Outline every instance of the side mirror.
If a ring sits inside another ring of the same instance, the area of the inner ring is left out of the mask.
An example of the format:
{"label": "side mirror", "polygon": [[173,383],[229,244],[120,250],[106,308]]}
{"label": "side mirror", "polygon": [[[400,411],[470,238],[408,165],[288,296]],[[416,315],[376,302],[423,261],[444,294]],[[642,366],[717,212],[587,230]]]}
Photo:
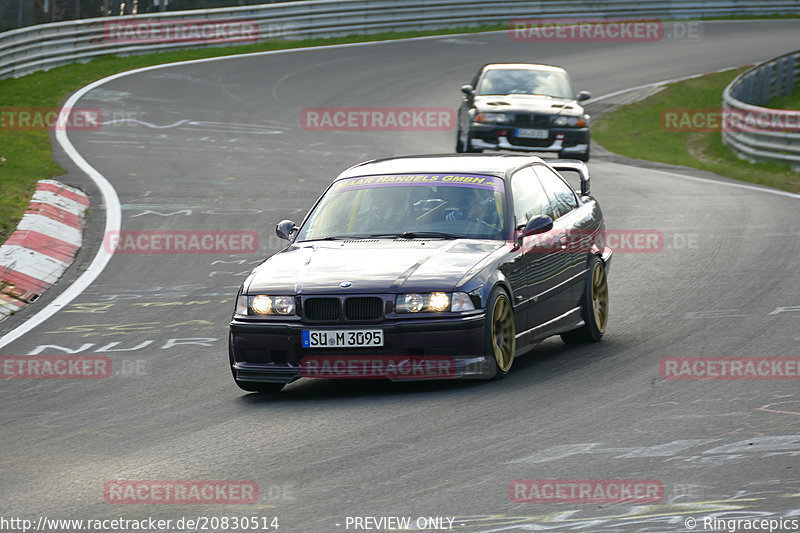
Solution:
{"label": "side mirror", "polygon": [[538,215],[533,217],[532,217],[524,227],[520,226],[517,229],[521,232],[517,234],[516,241],[517,247],[522,246],[524,237],[544,233],[552,229],[553,227],[553,219],[546,215]]}
{"label": "side mirror", "polygon": [[522,232],[521,237],[525,237],[550,231],[553,227],[553,219],[546,215],[537,215],[529,220]]}
{"label": "side mirror", "polygon": [[291,242],[292,238],[292,233],[298,229],[294,222],[290,220],[282,220],[276,227],[276,233],[278,237],[286,240]]}
{"label": "side mirror", "polygon": [[461,87],[461,91],[466,97],[470,98],[474,97],[474,88],[470,85],[464,85]]}
{"label": "side mirror", "polygon": [[577,96],[577,101],[583,101],[587,100],[592,97],[591,96],[591,92],[587,91],[580,91]]}

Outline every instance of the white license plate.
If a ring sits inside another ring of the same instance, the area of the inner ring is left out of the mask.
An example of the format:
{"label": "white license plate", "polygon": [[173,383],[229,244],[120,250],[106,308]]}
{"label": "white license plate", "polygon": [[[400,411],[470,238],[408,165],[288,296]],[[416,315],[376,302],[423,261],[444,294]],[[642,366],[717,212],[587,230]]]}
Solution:
{"label": "white license plate", "polygon": [[341,348],[368,347],[382,347],[384,344],[383,330],[302,330],[302,346],[305,348]]}
{"label": "white license plate", "polygon": [[519,138],[543,139],[547,139],[549,136],[549,131],[540,129],[516,129],[516,136]]}

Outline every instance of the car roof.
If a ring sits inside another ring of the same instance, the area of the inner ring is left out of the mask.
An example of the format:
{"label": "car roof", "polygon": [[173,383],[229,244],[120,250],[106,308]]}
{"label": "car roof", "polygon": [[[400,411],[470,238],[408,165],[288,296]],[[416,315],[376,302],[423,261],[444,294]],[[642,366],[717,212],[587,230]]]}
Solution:
{"label": "car roof", "polygon": [[482,70],[534,70],[539,71],[562,72],[566,72],[566,70],[560,67],[542,64],[520,63],[491,63],[483,66]]}
{"label": "car roof", "polygon": [[503,154],[472,155],[467,154],[436,154],[432,155],[418,155],[379,159],[358,164],[342,172],[334,181],[346,178],[359,176],[408,173],[460,173],[483,174],[504,177],[509,171],[532,163],[543,162],[540,157],[527,155]]}

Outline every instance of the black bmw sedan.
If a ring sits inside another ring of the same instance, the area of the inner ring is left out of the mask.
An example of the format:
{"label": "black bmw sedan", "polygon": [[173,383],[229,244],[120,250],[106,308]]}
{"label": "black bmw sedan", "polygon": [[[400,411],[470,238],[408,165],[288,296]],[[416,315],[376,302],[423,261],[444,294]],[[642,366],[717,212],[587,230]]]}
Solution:
{"label": "black bmw sedan", "polygon": [[487,150],[503,150],[554,153],[560,157],[588,161],[590,156],[590,118],[579,102],[589,99],[591,95],[588,91],[575,92],[567,72],[563,68],[536,64],[512,64],[497,63],[484,65],[477,73],[470,84],[462,86],[462,102],[458,110],[456,142],[456,152],[478,153]]}
{"label": "black bmw sedan", "polygon": [[[275,392],[299,378],[402,379],[501,378],[510,372],[514,359],[548,337],[559,334],[566,343],[599,341],[606,329],[608,310],[607,274],[613,251],[604,244],[604,219],[598,202],[590,196],[587,165],[579,161],[558,160],[549,164],[537,157],[516,155],[410,156],[372,161],[353,166],[335,179],[299,225],[284,219],[275,231],[290,244],[255,268],[239,290],[229,336],[229,359],[235,382],[246,391]],[[559,172],[578,173],[582,190],[573,189]]]}

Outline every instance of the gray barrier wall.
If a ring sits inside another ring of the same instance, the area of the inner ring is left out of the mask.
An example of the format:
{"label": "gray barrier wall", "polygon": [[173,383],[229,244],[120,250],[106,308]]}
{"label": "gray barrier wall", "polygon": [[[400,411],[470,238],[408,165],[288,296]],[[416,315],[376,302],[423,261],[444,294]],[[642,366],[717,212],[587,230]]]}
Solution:
{"label": "gray barrier wall", "polygon": [[723,125],[722,129],[723,141],[742,157],[751,160],[768,160],[789,163],[800,171],[800,111],[778,110],[761,107],[774,97],[791,93],[800,82],[800,50],[763,63],[741,74],[723,92]]}

